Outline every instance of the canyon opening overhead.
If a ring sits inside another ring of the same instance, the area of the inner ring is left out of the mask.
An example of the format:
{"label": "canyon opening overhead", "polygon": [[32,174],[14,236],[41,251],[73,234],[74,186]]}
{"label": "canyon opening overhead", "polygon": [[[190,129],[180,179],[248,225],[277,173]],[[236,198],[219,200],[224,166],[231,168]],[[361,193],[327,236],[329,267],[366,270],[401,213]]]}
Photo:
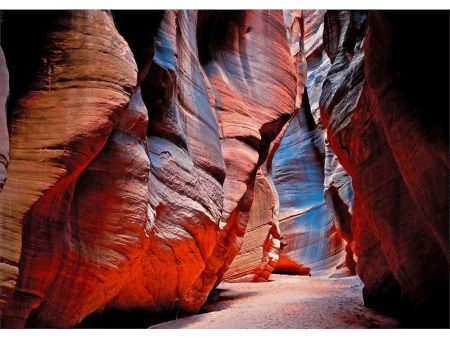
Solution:
{"label": "canyon opening overhead", "polygon": [[2,10],[0,32],[0,328],[449,328],[449,11],[316,10],[126,10],[21,11]]}

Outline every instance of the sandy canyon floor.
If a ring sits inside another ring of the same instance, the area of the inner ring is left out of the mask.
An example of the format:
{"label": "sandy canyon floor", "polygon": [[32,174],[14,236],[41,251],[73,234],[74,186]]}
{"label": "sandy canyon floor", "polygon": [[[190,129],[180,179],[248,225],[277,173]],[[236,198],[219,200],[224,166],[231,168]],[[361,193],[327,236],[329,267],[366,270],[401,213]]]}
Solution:
{"label": "sandy canyon floor", "polygon": [[202,328],[207,329],[224,328],[268,328],[272,329],[293,328],[301,329],[312,328],[394,328],[400,326],[397,320],[364,307],[362,296],[362,282],[356,277],[334,278],[325,278],[302,276],[272,275],[268,283],[223,283],[214,291],[209,300],[200,314],[186,317],[154,325],[149,328],[158,329],[171,329],[178,328],[187,329]]}

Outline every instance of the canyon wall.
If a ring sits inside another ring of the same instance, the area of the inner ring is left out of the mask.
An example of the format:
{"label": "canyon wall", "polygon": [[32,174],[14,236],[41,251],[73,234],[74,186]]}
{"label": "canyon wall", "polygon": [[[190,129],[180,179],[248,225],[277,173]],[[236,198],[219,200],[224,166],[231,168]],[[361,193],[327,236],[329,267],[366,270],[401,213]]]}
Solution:
{"label": "canyon wall", "polygon": [[[51,315],[41,321],[44,326],[71,326],[88,309],[99,305],[114,286],[107,282],[103,288],[103,274],[113,271],[125,258],[115,246],[126,247],[111,237],[117,224],[108,224],[107,220],[119,221],[104,202],[106,191],[101,190],[103,182],[83,182],[88,177],[104,171],[107,163],[93,160],[106,148],[114,148],[114,143],[107,141],[124,113],[136,82],[137,69],[130,50],[115,29],[111,16],[103,12],[81,12],[62,13],[55,20],[47,40],[46,49],[27,92],[14,103],[10,153],[11,161],[8,170],[9,181],[0,197],[2,260],[9,266],[2,269],[2,279],[16,288],[7,290],[11,294],[1,306],[3,313],[2,326],[23,326],[31,311],[37,308],[37,312],[51,310]],[[114,166],[108,164],[107,168],[113,170],[123,164],[114,157]],[[112,179],[114,175],[101,175],[105,180]],[[8,63],[9,48],[4,48]],[[137,177],[131,168],[130,175],[132,179]],[[98,287],[98,294],[88,291]],[[67,287],[76,281],[77,288]],[[89,197],[85,201],[81,197],[84,193]],[[125,192],[124,197],[134,198]],[[125,151],[117,149],[116,154]],[[16,74],[11,71],[11,79]]]}
{"label": "canyon wall", "polygon": [[4,54],[4,53],[0,46],[0,192],[1,192],[5,183],[7,176],[7,170],[9,159],[9,138],[7,126],[7,108],[6,104],[9,93],[9,75]]}
{"label": "canyon wall", "polygon": [[346,251],[345,260],[339,267],[343,267],[349,274],[355,274],[354,268],[355,264],[351,247],[352,238],[351,231],[352,215],[353,191],[351,183],[351,178],[342,166],[328,143],[327,133],[321,120],[319,103],[322,92],[323,83],[326,78],[331,65],[330,60],[326,52],[323,41],[324,25],[324,18],[326,11],[304,11],[305,15],[304,23],[305,29],[305,51],[307,63],[307,80],[306,84],[308,95],[309,109],[318,129],[322,131],[324,145],[320,144],[324,149],[325,157],[323,166],[324,176],[324,198],[333,220],[336,230],[343,239]]}
{"label": "canyon wall", "polygon": [[366,306],[402,314],[410,325],[442,325],[448,318],[448,105],[448,86],[438,86],[440,73],[419,68],[429,64],[448,65],[448,53],[428,53],[417,48],[418,43],[441,44],[437,32],[447,32],[448,18],[434,12],[422,13],[347,11],[98,11],[4,12],[0,58],[0,327],[73,327],[92,314],[113,310],[128,312],[143,310],[146,316],[198,312],[213,288],[223,281],[267,281],[272,271],[340,277],[357,272],[364,283],[363,295]]}
{"label": "canyon wall", "polygon": [[[344,191],[340,186],[344,186],[351,195],[351,178],[345,172],[326,142],[326,133],[320,119],[319,101],[323,83],[330,67],[330,62],[323,45],[323,19],[326,11],[306,11],[285,11],[285,21],[291,23],[287,27],[291,42],[291,54],[300,55],[302,60],[297,68],[302,75],[305,90],[298,94],[302,99],[295,116],[289,126],[273,161],[275,184],[280,197],[280,228],[285,245],[280,254],[280,259],[275,270],[282,273],[307,274],[329,276],[336,272],[336,267],[345,266],[343,232],[350,229],[351,219],[348,210],[351,206],[351,198],[347,200],[346,208],[338,210],[330,197],[332,192]],[[347,229],[343,229],[342,224],[347,225]],[[353,272],[345,270],[347,274]]]}
{"label": "canyon wall", "polygon": [[[280,250],[286,245],[279,225],[279,209],[280,205],[279,194],[273,180],[273,169],[272,162],[276,163],[273,159],[285,137],[286,132],[291,122],[288,121],[273,142],[267,159],[257,174],[257,180],[255,184],[254,203],[249,211],[248,226],[242,234],[242,246],[231,265],[224,275],[224,281],[267,281],[275,266],[280,266],[279,255]],[[283,10],[284,24],[290,53],[296,76],[295,103],[292,119],[298,112],[301,105],[306,79],[306,63],[304,55],[302,24],[301,19],[302,11],[296,10]]]}
{"label": "canyon wall", "polygon": [[[296,75],[289,51],[281,11],[268,11],[228,12],[206,11],[200,13],[198,30],[199,38],[200,57],[209,80],[215,99],[214,105],[221,131],[221,143],[226,165],[226,178],[224,184],[224,208],[220,223],[221,230],[216,248],[209,260],[206,268],[193,288],[192,299],[206,297],[213,285],[219,283],[241,248],[246,231],[247,224],[252,224],[250,229],[267,221],[269,230],[276,226],[277,220],[271,220],[274,216],[273,208],[276,199],[269,181],[260,175],[267,175],[267,162],[271,162],[276,144],[284,131],[283,127],[290,118],[294,110]],[[271,201],[255,200],[255,195],[262,186]],[[260,261],[264,254],[260,248],[255,258]],[[262,233],[263,242],[269,234],[264,229]],[[262,171],[258,173],[256,169],[260,167]]]}
{"label": "canyon wall", "polygon": [[280,259],[276,267],[276,271],[280,272],[319,275],[330,275],[343,257],[343,251],[342,240],[335,228],[331,214],[325,202],[324,195],[324,144],[321,130],[317,128],[307,107],[305,99],[299,112],[290,123],[288,128],[274,159],[274,182],[280,198],[280,212],[279,219],[281,232],[286,245],[280,253]]}
{"label": "canyon wall", "polygon": [[438,73],[418,72],[417,65],[429,62],[448,67],[448,50],[436,57],[423,53],[417,53],[417,41],[440,44],[433,31],[440,28],[447,33],[448,15],[443,13],[329,11],[325,16],[324,45],[332,65],[325,80],[320,101],[321,118],[327,129],[329,144],[352,179],[354,198],[352,225],[353,246],[357,259],[356,269],[364,284],[363,294],[365,305],[387,311],[398,311],[413,325],[448,325],[448,297],[449,273],[448,250],[448,110],[448,82],[440,87],[428,87],[425,83],[439,83]]}
{"label": "canyon wall", "polygon": [[[12,83],[8,114],[11,128],[10,161],[7,184],[0,196],[1,288],[1,327],[72,327],[93,312],[109,309],[144,309],[150,314],[198,311],[214,286],[218,283],[240,249],[249,221],[268,217],[269,228],[264,228],[267,241],[261,273],[273,266],[280,237],[276,221],[276,195],[267,173],[274,146],[294,110],[296,75],[290,55],[281,11],[236,11],[224,12],[170,11],[139,14],[148,24],[139,23],[125,12],[91,11],[58,11],[41,17],[40,29],[32,30],[38,19],[33,12],[5,12],[2,39]],[[15,41],[22,34],[29,51]],[[259,203],[261,194],[269,194],[266,204]],[[23,70],[20,61],[33,66]]]}

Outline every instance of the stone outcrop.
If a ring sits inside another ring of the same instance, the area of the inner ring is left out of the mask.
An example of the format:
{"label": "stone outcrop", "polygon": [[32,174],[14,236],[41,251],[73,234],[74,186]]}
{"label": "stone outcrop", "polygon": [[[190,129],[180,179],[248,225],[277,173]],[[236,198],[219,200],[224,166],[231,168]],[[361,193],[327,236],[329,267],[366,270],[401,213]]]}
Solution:
{"label": "stone outcrop", "polygon": [[268,278],[278,260],[278,251],[280,248],[280,233],[278,224],[274,223],[278,220],[278,196],[273,184],[271,177],[259,169],[256,176],[254,187],[249,193],[253,194],[254,201],[250,210],[247,226],[242,239],[242,245],[238,254],[224,275],[224,281],[267,281]]}
{"label": "stone outcrop", "polygon": [[343,275],[352,275],[356,274],[355,268],[356,264],[352,247],[353,243],[352,226],[352,216],[353,196],[354,196],[351,176],[345,170],[330,146],[327,139],[326,131],[324,134],[325,150],[324,175],[324,198],[333,220],[334,225],[337,231],[342,238],[345,249],[345,254],[342,261],[336,267],[338,270],[334,276]]}
{"label": "stone outcrop", "polygon": [[[37,65],[26,78],[11,57],[11,78],[22,78],[12,81],[10,165],[8,183],[0,196],[1,250],[1,327],[71,327],[91,313],[105,309],[145,309],[149,314],[182,311],[198,311],[215,285],[219,283],[240,248],[249,219],[264,219],[273,235],[266,240],[261,273],[273,266],[280,235],[276,223],[276,197],[268,173],[275,140],[280,138],[294,107],[296,78],[286,39],[281,11],[243,11],[223,12],[171,11],[149,14],[151,23],[137,36],[133,29],[137,26],[125,13],[102,11],[69,11],[53,13],[43,25],[41,45],[28,54]],[[6,57],[20,54],[17,45],[7,42]],[[33,14],[13,12],[9,23]],[[268,194],[267,203],[260,203],[261,194]],[[2,37],[7,41],[14,36],[6,34]]]}
{"label": "stone outcrop", "polygon": [[279,259],[279,254],[282,244],[282,239],[279,224],[279,196],[273,181],[272,174],[272,165],[273,157],[279,146],[281,140],[284,136],[288,124],[286,124],[276,139],[272,142],[267,159],[257,171],[253,188],[248,189],[247,194],[253,195],[253,202],[249,211],[249,216],[246,228],[242,240],[242,245],[238,253],[224,275],[223,280],[229,282],[241,282],[245,281],[262,282],[267,281],[270,275],[273,271]]}
{"label": "stone outcrop", "polygon": [[[385,310],[397,310],[411,320],[412,325],[448,325],[448,287],[449,283],[448,240],[448,121],[447,111],[448,83],[441,88],[422,86],[418,89],[415,84],[436,83],[437,74],[418,74],[417,65],[430,63],[448,65],[448,52],[436,58],[416,52],[417,41],[440,42],[433,37],[434,23],[441,23],[443,31],[449,16],[434,13],[370,12],[329,11],[325,17],[324,45],[332,65],[324,82],[320,105],[322,120],[327,129],[329,143],[347,172],[351,175],[354,192],[352,232],[357,263],[357,271],[364,283],[363,295],[366,305]],[[435,103],[424,98],[435,97]]]}

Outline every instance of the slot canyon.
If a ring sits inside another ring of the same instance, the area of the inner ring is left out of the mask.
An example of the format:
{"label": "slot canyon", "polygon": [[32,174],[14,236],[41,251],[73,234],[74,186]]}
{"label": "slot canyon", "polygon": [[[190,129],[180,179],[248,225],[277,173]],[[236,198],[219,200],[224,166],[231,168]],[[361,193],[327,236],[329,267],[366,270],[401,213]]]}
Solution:
{"label": "slot canyon", "polygon": [[27,11],[4,10],[1,14],[0,91],[0,328],[217,328],[449,328],[449,30],[449,11],[315,10],[113,10]]}

